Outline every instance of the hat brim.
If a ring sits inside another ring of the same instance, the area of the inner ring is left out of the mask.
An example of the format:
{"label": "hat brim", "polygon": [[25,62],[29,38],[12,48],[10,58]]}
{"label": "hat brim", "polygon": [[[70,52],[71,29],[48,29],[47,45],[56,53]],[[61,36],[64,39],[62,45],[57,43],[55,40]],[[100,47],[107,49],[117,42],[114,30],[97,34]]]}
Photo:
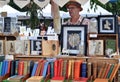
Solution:
{"label": "hat brim", "polygon": [[60,10],[67,12],[67,7],[70,5],[74,5],[80,8],[81,8],[81,12],[83,8],[82,8],[80,3],[73,1],[69,1],[69,2],[65,4],[62,8],[60,6]]}

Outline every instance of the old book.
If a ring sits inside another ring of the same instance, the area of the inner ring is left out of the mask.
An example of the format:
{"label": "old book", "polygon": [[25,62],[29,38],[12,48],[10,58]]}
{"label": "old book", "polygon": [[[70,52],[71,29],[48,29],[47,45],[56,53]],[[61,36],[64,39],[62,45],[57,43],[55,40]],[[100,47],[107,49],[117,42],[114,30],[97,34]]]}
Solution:
{"label": "old book", "polygon": [[87,65],[87,72],[88,70],[87,74],[88,79],[92,74],[92,64],[89,62]]}
{"label": "old book", "polygon": [[83,78],[87,77],[87,62],[82,62],[81,67],[81,77],[85,77]]}
{"label": "old book", "polygon": [[71,74],[71,72],[72,60],[69,60],[68,67],[68,78],[70,78]]}
{"label": "old book", "polygon": [[93,78],[94,80],[97,76],[97,66],[98,66],[97,62],[93,62],[93,70],[92,68],[93,74]]}
{"label": "old book", "polygon": [[118,70],[120,65],[118,63],[115,67],[113,72],[110,78],[109,77],[110,81],[112,81],[116,74]]}
{"label": "old book", "polygon": [[82,77],[76,79],[74,79],[73,82],[88,82],[88,78]]}
{"label": "old book", "polygon": [[64,82],[64,79],[66,78],[62,77],[54,77],[49,81],[52,82]]}
{"label": "old book", "polygon": [[99,73],[98,74],[98,78],[102,78],[104,76],[102,76],[104,69],[106,65],[107,64],[103,63],[101,68],[100,69]]}
{"label": "old book", "polygon": [[44,64],[44,68],[42,76],[45,78],[47,74],[47,70],[49,62],[47,60]]}
{"label": "old book", "polygon": [[75,68],[74,73],[74,79],[76,79],[80,77],[81,71],[81,66],[82,60],[76,60],[74,64],[75,65],[74,68],[75,66],[74,70]]}
{"label": "old book", "polygon": [[111,64],[108,64],[108,66],[104,76],[104,78],[107,78],[107,76],[111,66]]}
{"label": "old book", "polygon": [[68,60],[63,60],[63,64],[62,75],[64,77],[66,77],[67,69],[67,64],[68,66],[67,62],[68,64]]}
{"label": "old book", "polygon": [[107,78],[110,78],[110,76],[114,67],[114,64],[112,64],[109,71],[107,75]]}
{"label": "old book", "polygon": [[23,75],[24,71],[24,61],[19,61],[18,66],[18,75]]}
{"label": "old book", "polygon": [[35,75],[38,64],[38,62],[35,62],[32,70],[31,76],[34,76]]}
{"label": "old book", "polygon": [[7,79],[7,80],[11,82],[21,82],[21,81],[24,76],[18,75],[14,75],[10,77]]}
{"label": "old book", "polygon": [[28,73],[28,61],[24,61],[24,66],[23,71],[23,75],[27,75]]}
{"label": "old book", "polygon": [[29,78],[25,81],[28,82],[41,82],[43,78],[43,76],[33,76]]}
{"label": "old book", "polygon": [[107,79],[103,79],[97,78],[93,81],[96,82],[109,82],[109,80]]}
{"label": "old book", "polygon": [[42,66],[42,62],[44,61],[40,60],[38,63],[38,65],[36,71],[35,76],[39,76],[40,74],[40,73]]}

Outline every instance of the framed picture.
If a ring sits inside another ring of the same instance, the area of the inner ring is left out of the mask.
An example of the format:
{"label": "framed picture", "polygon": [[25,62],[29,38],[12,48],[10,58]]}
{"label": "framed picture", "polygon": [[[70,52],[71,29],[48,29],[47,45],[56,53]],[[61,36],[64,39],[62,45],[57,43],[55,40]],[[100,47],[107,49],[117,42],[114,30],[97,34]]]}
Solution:
{"label": "framed picture", "polygon": [[24,40],[24,54],[26,55],[30,55],[30,40]]}
{"label": "framed picture", "polygon": [[11,32],[11,17],[5,17],[4,20],[4,31],[3,29],[4,33],[5,34],[10,34]]}
{"label": "framed picture", "polygon": [[62,36],[61,45],[62,43],[61,48],[61,49],[65,49],[69,50],[69,54],[74,56],[79,55],[86,55],[86,51],[87,53],[86,48],[86,44],[87,40],[86,42],[87,34],[87,25],[63,25],[62,28],[62,32],[61,30]]}
{"label": "framed picture", "polygon": [[4,53],[4,40],[0,40],[0,55],[3,55]]}
{"label": "framed picture", "polygon": [[102,15],[98,16],[98,33],[101,34],[116,34],[116,15]]}
{"label": "framed picture", "polygon": [[42,45],[40,44],[42,44],[41,40],[31,40],[31,55],[38,55],[42,54]]}
{"label": "framed picture", "polygon": [[18,40],[14,41],[15,43],[15,54],[24,54],[24,41],[22,40]]}
{"label": "framed picture", "polygon": [[104,45],[103,40],[89,40],[88,43],[88,50],[89,48],[88,52],[89,56],[93,56],[104,55]]}
{"label": "framed picture", "polygon": [[15,42],[13,41],[6,41],[6,54],[11,54],[11,55],[15,54]]}

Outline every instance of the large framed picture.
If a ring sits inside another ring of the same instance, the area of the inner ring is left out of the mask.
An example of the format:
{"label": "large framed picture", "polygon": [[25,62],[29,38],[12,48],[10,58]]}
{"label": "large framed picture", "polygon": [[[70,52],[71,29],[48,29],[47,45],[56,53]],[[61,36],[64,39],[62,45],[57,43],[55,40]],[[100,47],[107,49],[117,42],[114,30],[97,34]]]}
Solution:
{"label": "large framed picture", "polygon": [[86,55],[86,51],[87,53],[86,48],[86,44],[87,40],[86,42],[87,34],[87,25],[63,25],[62,28],[62,32],[61,30],[62,36],[62,41],[61,39],[62,46],[61,44],[61,49],[67,49],[69,52],[69,54],[74,56],[79,55]]}
{"label": "large framed picture", "polygon": [[98,17],[98,33],[101,34],[115,34],[116,32],[116,15],[101,15],[99,16]]}

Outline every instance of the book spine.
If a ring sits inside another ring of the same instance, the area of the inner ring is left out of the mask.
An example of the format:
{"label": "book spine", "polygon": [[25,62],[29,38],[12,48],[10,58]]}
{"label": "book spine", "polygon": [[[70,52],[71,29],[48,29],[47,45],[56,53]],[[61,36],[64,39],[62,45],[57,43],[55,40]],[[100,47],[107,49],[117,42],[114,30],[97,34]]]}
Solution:
{"label": "book spine", "polygon": [[38,62],[35,62],[32,70],[31,76],[34,76],[38,65]]}

